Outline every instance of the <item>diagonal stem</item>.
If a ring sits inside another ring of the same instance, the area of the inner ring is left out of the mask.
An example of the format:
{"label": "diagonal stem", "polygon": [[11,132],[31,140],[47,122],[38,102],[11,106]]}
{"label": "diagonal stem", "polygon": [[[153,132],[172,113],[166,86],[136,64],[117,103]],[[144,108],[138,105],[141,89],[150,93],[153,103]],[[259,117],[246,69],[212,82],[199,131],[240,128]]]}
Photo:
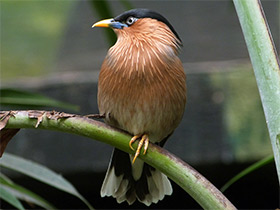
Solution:
{"label": "diagonal stem", "polygon": [[[37,123],[39,129],[55,130],[84,136],[109,144],[119,149],[132,154],[134,153],[129,146],[129,143],[131,139],[131,135],[117,129],[111,127],[101,122],[90,119],[85,117],[63,113],[29,110],[31,111],[13,111],[13,116],[9,118],[5,128],[15,129],[22,128],[35,128]],[[160,170],[180,186],[188,193],[205,209],[236,209],[230,202],[218,189],[199,173],[197,171],[177,157],[166,150],[154,144],[150,144],[146,154],[144,156],[142,153],[138,156],[140,158],[152,166]],[[38,119],[34,118],[34,113],[39,113],[38,116],[42,116],[42,112],[44,113],[40,120],[40,123],[38,124]],[[32,112],[32,118],[30,118],[30,112]]]}

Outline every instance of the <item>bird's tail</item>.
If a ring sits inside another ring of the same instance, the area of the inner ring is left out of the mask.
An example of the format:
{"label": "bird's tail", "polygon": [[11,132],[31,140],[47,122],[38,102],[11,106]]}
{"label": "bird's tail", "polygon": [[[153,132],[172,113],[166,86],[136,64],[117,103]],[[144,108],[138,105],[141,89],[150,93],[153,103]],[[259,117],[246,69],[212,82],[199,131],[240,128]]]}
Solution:
{"label": "bird's tail", "polygon": [[117,149],[116,148],[113,152],[109,166],[101,189],[101,197],[109,196],[113,196],[117,201],[119,203],[127,201],[129,205],[134,203],[136,199],[148,206],[152,203],[157,203],[158,201],[163,199],[165,195],[172,195],[172,187],[170,182],[166,176],[159,171],[148,165],[139,159],[132,165],[130,155]]}

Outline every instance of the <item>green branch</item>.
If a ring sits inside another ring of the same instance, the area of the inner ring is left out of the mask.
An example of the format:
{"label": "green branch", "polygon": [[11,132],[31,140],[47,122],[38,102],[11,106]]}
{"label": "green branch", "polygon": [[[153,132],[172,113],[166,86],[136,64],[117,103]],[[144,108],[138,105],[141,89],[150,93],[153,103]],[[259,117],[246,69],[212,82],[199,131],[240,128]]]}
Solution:
{"label": "green branch", "polygon": [[[62,113],[39,111],[10,111],[8,121],[2,118],[2,122],[6,121],[5,128],[13,129],[24,128],[35,128],[36,126],[41,129],[54,130],[75,134],[88,137],[106,143],[132,154],[133,152],[129,147],[129,142],[131,138],[131,135],[111,127],[101,122],[84,117]],[[177,157],[162,148],[150,143],[147,154],[138,156],[152,166],[160,170],[180,186],[187,192],[205,209],[236,209],[223,194],[205,178],[190,166]],[[6,116],[7,120],[7,112],[2,112],[2,116]]]}
{"label": "green branch", "polygon": [[256,0],[234,0],[234,3],[243,32],[249,53],[254,70],[260,94],[264,111],[272,145],[279,180],[280,182],[280,142],[278,137],[280,136],[280,72],[279,61],[269,27],[260,1]]}

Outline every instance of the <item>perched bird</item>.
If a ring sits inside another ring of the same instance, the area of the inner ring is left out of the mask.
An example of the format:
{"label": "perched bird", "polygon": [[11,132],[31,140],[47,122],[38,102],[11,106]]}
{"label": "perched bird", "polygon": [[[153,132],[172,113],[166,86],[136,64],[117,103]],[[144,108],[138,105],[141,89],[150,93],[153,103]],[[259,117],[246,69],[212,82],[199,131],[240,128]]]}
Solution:
{"label": "perched bird", "polygon": [[100,21],[94,24],[92,27],[109,27],[113,29],[117,36],[117,40],[114,46],[110,48],[101,68],[98,84],[98,105],[100,114],[105,115],[105,122],[110,125],[124,130],[134,136],[130,142],[130,147],[133,142],[139,139],[138,147],[134,157],[117,149],[114,149],[111,160],[101,191],[101,196],[113,196],[119,203],[126,201],[130,204],[134,203],[136,199],[148,206],[163,199],[165,195],[172,195],[172,189],[171,183],[165,175],[137,158],[140,152],[142,146],[144,146],[144,154],[147,151],[149,142],[155,143],[162,146],[178,125],[182,118],[184,112],[186,100],[186,79],[182,64],[178,56],[178,52],[182,44],[178,35],[170,23],[163,16],[156,12],[146,9],[134,9],[125,12],[114,18]]}

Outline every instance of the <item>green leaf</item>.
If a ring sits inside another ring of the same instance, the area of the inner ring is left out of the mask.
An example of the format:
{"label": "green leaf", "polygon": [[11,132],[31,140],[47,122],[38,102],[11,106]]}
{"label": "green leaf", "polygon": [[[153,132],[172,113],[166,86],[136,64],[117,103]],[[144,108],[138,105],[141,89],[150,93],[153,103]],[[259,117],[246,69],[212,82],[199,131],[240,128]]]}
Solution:
{"label": "green leaf", "polygon": [[0,176],[0,186],[17,198],[21,200],[26,201],[30,203],[36,204],[38,206],[42,207],[46,209],[56,209],[54,206],[38,195],[25,188],[22,187],[16,184],[15,184],[8,179],[8,180],[6,179],[2,176]]}
{"label": "green leaf", "polygon": [[1,185],[0,190],[0,198],[4,200],[5,201],[18,209],[23,210],[24,210],[24,208],[19,200],[11,193],[3,187]]}
{"label": "green leaf", "polygon": [[280,81],[280,69],[279,60],[275,46],[263,8],[260,0],[233,0],[237,13],[244,36],[254,71],[263,107],[274,155],[279,182],[280,180],[280,148],[278,144],[277,136],[280,132]]}
{"label": "green leaf", "polygon": [[3,180],[4,180],[8,183],[12,184],[13,182],[11,179],[2,173],[0,171],[0,179]]}
{"label": "green leaf", "polygon": [[29,160],[24,159],[11,154],[5,153],[1,159],[0,164],[0,166],[11,169],[24,174],[42,182],[75,196],[81,200],[91,209],[93,209],[93,208],[89,203],[75,188],[75,187],[64,178],[60,175],[52,171],[46,167],[36,163]]}
{"label": "green leaf", "polygon": [[25,91],[15,89],[3,88],[4,89],[0,89],[0,103],[1,105],[14,106],[19,106],[32,107],[51,107],[64,108],[69,110],[78,111],[79,107],[78,106],[62,102],[42,95],[37,93],[33,93]]}
{"label": "green leaf", "polygon": [[223,192],[227,189],[234,183],[243,177],[256,170],[259,168],[264,167],[262,166],[266,165],[274,160],[273,154],[272,156],[269,156],[253,164],[239,173],[231,179],[221,188],[221,192]]}

